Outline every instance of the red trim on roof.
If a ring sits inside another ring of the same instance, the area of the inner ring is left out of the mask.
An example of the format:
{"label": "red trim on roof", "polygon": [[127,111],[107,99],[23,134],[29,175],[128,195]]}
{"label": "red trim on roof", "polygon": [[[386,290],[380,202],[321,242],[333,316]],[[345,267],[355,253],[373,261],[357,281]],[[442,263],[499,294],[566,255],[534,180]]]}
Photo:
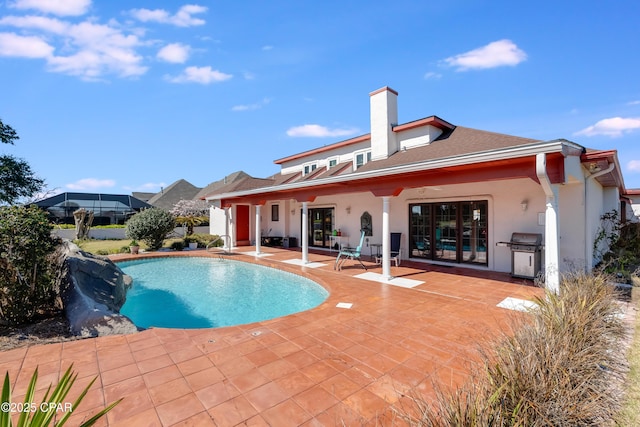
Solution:
{"label": "red trim on roof", "polygon": [[455,126],[436,116],[432,116],[400,125],[394,126],[392,130],[395,132],[399,132],[419,127],[430,125],[438,128],[444,130],[450,130],[455,128]]}
{"label": "red trim on roof", "polygon": [[346,140],[318,148],[310,150],[279,159],[274,161],[275,164],[282,164],[289,161],[305,157],[314,154],[320,153],[347,146],[361,142],[366,141],[370,139],[370,134],[363,135]]}

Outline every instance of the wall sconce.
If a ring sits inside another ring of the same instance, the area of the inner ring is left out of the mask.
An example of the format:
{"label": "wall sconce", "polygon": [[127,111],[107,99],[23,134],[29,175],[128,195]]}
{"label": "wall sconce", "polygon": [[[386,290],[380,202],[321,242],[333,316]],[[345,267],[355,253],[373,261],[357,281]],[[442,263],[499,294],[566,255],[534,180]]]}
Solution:
{"label": "wall sconce", "polygon": [[291,209],[291,211],[290,211],[292,216],[296,215],[295,214],[295,209]]}
{"label": "wall sconce", "polygon": [[528,202],[527,200],[523,200],[521,203],[521,205],[522,211],[526,211],[528,206]]}
{"label": "wall sconce", "polygon": [[346,208],[346,213],[349,214],[351,213],[351,207],[349,206],[347,207]]}

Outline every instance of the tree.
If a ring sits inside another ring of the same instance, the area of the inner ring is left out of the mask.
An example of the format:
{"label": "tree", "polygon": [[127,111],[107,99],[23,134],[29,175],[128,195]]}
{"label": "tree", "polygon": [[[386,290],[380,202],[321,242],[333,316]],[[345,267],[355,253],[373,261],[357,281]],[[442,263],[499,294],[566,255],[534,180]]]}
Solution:
{"label": "tree", "polygon": [[176,222],[181,225],[185,225],[187,229],[186,235],[191,235],[194,231],[194,227],[199,225],[208,221],[208,216],[209,206],[204,200],[181,200],[175,204],[170,213],[176,217]]}
{"label": "tree", "polygon": [[[22,197],[30,197],[44,188],[44,180],[36,177],[27,162],[10,155],[0,155],[0,204],[12,204]],[[3,123],[0,118],[0,142],[7,144],[13,145],[19,138],[15,130],[10,126]]]}
{"label": "tree", "polygon": [[0,323],[18,324],[29,321],[39,312],[46,313],[56,309],[56,297],[58,293],[54,279],[54,265],[50,259],[58,243],[57,239],[52,237],[51,232],[52,228],[45,212],[35,206],[26,207],[18,206],[0,206]]}
{"label": "tree", "polygon": [[175,228],[175,220],[172,214],[164,210],[156,208],[148,208],[134,215],[126,222],[125,233],[127,237],[136,240],[140,240],[146,243],[150,250],[157,250],[161,248],[164,241],[167,237]]}

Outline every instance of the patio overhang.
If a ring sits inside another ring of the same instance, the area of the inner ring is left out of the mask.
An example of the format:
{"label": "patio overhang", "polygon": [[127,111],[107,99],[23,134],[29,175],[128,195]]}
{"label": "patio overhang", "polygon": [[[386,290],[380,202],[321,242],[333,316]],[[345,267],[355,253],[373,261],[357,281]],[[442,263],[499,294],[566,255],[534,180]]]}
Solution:
{"label": "patio overhang", "polygon": [[[408,168],[402,168],[394,173],[388,170],[384,175],[369,173],[360,175],[356,173],[341,180],[316,180],[295,185],[283,185],[258,189],[241,193],[220,195],[223,207],[235,204],[263,205],[266,201],[294,199],[299,202],[312,201],[317,197],[353,193],[370,192],[378,197],[389,196],[398,196],[404,189],[434,186],[438,186],[523,178],[529,178],[537,182],[535,155],[522,157],[463,164],[443,166],[438,168],[408,170]],[[565,178],[564,155],[560,152],[547,154],[547,172],[552,183],[563,183]]]}

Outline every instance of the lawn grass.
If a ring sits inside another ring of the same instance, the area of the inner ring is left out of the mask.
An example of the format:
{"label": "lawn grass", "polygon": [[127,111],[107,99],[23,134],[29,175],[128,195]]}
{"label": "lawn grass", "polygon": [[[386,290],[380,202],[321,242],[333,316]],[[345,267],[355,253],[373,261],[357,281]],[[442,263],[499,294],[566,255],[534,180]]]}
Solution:
{"label": "lawn grass", "polygon": [[[131,239],[122,239],[104,240],[90,239],[88,240],[74,241],[83,251],[95,254],[113,254],[117,253],[128,252],[128,249]],[[169,248],[174,241],[183,240],[180,238],[166,239],[163,246]],[[141,249],[147,249],[147,246],[143,242],[139,242]]]}
{"label": "lawn grass", "polygon": [[629,365],[629,370],[625,385],[625,395],[622,409],[617,420],[617,425],[621,427],[632,426],[640,426],[640,317],[637,313],[638,308],[640,308],[640,288],[636,287],[633,290],[633,295],[632,299],[634,306],[631,310],[636,309],[635,330],[631,345],[628,351],[627,358]]}

